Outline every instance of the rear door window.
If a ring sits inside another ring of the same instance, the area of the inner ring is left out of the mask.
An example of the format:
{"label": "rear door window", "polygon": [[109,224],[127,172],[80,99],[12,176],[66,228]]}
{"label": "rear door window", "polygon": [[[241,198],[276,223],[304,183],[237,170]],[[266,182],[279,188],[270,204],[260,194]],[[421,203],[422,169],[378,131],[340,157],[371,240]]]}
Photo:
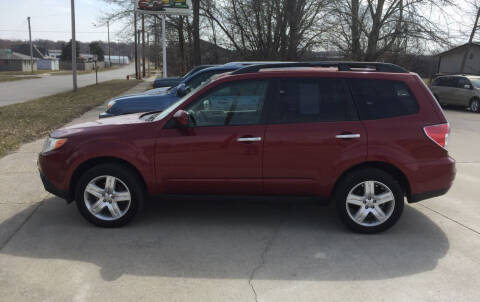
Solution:
{"label": "rear door window", "polygon": [[349,79],[351,90],[358,107],[361,119],[366,120],[380,119],[408,115],[417,113],[419,109],[417,101],[412,93],[406,84],[400,81],[368,79]]}
{"label": "rear door window", "polygon": [[445,86],[445,77],[440,77],[436,79],[435,79],[432,84],[432,86]]}
{"label": "rear door window", "polygon": [[465,85],[470,85],[470,81],[468,79],[464,78],[459,78],[457,85],[458,88],[465,88]]}
{"label": "rear door window", "polygon": [[456,87],[458,86],[458,82],[459,78],[455,77],[446,77],[445,86],[452,87]]}
{"label": "rear door window", "polygon": [[348,88],[342,79],[326,78],[292,78],[277,80],[272,93],[273,102],[269,111],[269,123],[276,124],[322,122],[356,120],[357,118],[354,106],[348,91]]}

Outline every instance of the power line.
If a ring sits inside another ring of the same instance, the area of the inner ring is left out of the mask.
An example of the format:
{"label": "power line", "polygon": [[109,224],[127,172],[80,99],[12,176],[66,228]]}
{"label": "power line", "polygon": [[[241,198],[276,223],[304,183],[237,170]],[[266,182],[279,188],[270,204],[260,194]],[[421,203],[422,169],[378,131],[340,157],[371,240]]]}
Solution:
{"label": "power line", "polygon": [[[70,33],[70,31],[56,31],[40,30],[36,30],[38,31],[33,31],[31,32],[42,33]],[[102,32],[94,31],[96,32],[81,31],[77,31],[77,33],[88,34],[107,34],[107,32]],[[0,32],[17,32],[28,33],[28,31],[24,30],[10,30],[0,29]]]}

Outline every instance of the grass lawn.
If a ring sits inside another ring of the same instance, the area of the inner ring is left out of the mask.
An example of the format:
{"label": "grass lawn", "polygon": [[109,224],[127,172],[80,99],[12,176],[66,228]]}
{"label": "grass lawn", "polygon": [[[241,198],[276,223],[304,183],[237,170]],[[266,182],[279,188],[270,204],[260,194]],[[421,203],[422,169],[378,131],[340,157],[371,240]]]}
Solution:
{"label": "grass lawn", "polygon": [[[53,76],[61,75],[65,75],[72,74],[72,70],[59,70],[55,71],[49,70],[38,70],[33,72],[27,71],[4,71],[0,72],[0,82],[15,81],[28,79],[32,79],[41,78],[38,76],[45,74],[49,74]],[[98,70],[99,73],[114,70],[119,68],[122,66],[116,65],[110,68],[103,68]],[[96,71],[92,70],[90,71],[77,71],[78,76],[79,75],[93,73]]]}
{"label": "grass lawn", "polygon": [[21,144],[41,137],[46,135],[53,130],[67,123],[91,109],[102,104],[107,100],[124,92],[137,85],[140,81],[132,80],[128,81],[124,80],[115,80],[80,88],[75,92],[68,92],[40,98],[27,102],[9,105],[0,107],[0,158],[8,152],[18,148]]}
{"label": "grass lawn", "polygon": [[[72,74],[72,71],[70,70],[59,70],[61,71],[50,72],[52,76],[63,75],[68,74]],[[98,70],[99,73],[103,72],[110,71],[120,68],[122,66],[115,65],[114,67],[108,68],[103,68]],[[95,73],[95,70],[91,70],[87,71],[83,70],[78,70],[77,73],[78,75],[85,74]]]}
{"label": "grass lawn", "polygon": [[2,71],[0,72],[0,76],[6,76],[23,75],[27,76],[29,75],[33,75],[31,76],[38,75],[47,73],[51,73],[53,71],[45,70],[37,70],[32,73],[31,71]]}
{"label": "grass lawn", "polygon": [[21,80],[34,79],[41,78],[37,76],[14,76],[0,75],[0,82],[8,82]]}

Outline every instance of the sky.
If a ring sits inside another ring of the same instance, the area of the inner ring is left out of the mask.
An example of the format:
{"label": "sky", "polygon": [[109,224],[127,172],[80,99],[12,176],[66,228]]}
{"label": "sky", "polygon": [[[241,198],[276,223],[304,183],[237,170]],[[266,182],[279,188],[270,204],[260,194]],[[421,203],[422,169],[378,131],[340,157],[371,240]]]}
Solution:
{"label": "sky", "polygon": [[[65,41],[71,39],[71,33],[70,0],[0,0],[0,39],[11,39],[28,40],[28,28],[27,17],[31,16],[32,40],[40,39],[61,40]],[[77,40],[84,42],[99,40],[107,41],[107,28],[95,26],[102,11],[108,11],[108,5],[104,2],[100,0],[75,0],[76,24]],[[118,41],[117,33],[122,28],[121,24],[112,24],[110,29],[111,35],[111,41]]]}
{"label": "sky", "polygon": [[[71,38],[70,0],[0,0],[0,39],[11,39],[28,40],[28,28],[27,17],[31,16],[32,32],[33,40],[40,39],[61,40],[66,41]],[[102,13],[112,9],[102,0],[75,0],[77,36],[77,40],[84,42],[99,40],[107,41],[107,27],[93,26],[98,20]],[[428,18],[437,19],[432,21],[437,23],[450,32],[453,37],[458,37],[458,30],[470,31],[473,24],[473,12],[469,2],[478,0],[451,0],[457,4],[457,8],[447,7],[446,14],[452,17],[448,21],[442,16],[432,15],[428,11]],[[113,23],[110,29],[111,41],[121,40],[126,36],[117,34],[123,29],[123,24]],[[463,35],[453,44],[467,42]]]}

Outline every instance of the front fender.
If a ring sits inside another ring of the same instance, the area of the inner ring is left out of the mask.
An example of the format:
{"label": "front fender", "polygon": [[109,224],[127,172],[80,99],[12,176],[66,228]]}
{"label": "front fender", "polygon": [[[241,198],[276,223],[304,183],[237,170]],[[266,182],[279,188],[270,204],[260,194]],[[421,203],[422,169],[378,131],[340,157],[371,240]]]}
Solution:
{"label": "front fender", "polygon": [[[75,172],[81,165],[90,161],[102,158],[106,160],[111,159],[115,159],[124,161],[136,168],[145,182],[149,193],[155,192],[156,184],[154,158],[153,154],[154,150],[154,145],[146,146],[138,142],[122,141],[118,141],[118,138],[108,138],[96,139],[92,138],[81,143],[76,148],[65,161],[66,174],[65,175],[63,187],[68,188]],[[149,143],[145,139],[144,143]]]}

